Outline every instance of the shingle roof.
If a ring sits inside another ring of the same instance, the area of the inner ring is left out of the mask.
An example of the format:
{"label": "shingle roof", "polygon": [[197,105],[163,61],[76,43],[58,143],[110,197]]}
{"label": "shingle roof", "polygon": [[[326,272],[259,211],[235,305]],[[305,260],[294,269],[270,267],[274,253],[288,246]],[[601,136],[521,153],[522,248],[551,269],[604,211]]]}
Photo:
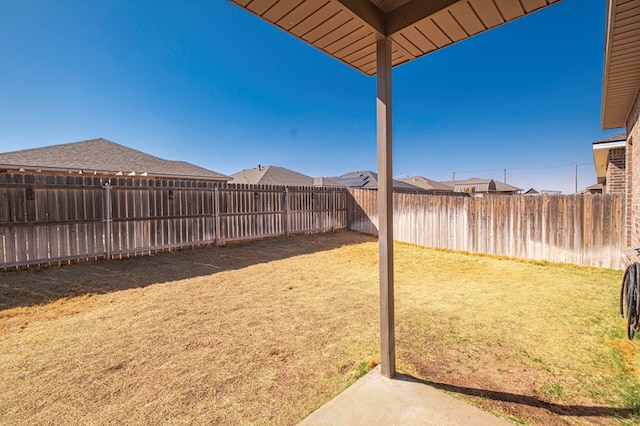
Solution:
{"label": "shingle roof", "polygon": [[190,178],[212,180],[231,180],[228,176],[182,161],[175,161],[163,159],[116,143],[105,139],[101,138],[83,141],[4,153],[0,153],[0,168],[12,168],[30,170],[73,172],[81,172],[85,174],[119,174],[133,176],[142,176],[176,178]]}
{"label": "shingle roof", "polygon": [[330,177],[329,179],[345,186],[355,188],[376,189],[378,185],[377,184],[377,176],[374,177],[374,173],[369,171],[364,171],[362,172],[351,172],[341,175],[342,176]]}
{"label": "shingle roof", "polygon": [[623,131],[623,132],[601,139],[592,143],[595,145],[596,144],[608,143],[611,142],[615,142],[626,141],[626,131]]}
{"label": "shingle roof", "polygon": [[505,183],[499,181],[495,181],[496,187],[496,191],[499,192],[517,192],[522,191],[522,189]]}
{"label": "shingle roof", "polygon": [[325,177],[315,177],[314,180],[314,186],[319,187],[343,187],[346,185],[341,184],[330,179]]}
{"label": "shingle roof", "polygon": [[428,190],[442,192],[453,192],[453,186],[440,182],[436,181],[420,176],[412,176],[410,177],[397,179],[400,181]]}
{"label": "shingle roof", "polygon": [[[370,171],[356,171],[354,172],[350,172],[337,177],[331,177],[328,179],[348,187],[370,189],[378,189],[378,177],[377,173]],[[423,192],[423,189],[417,186],[398,180],[393,179],[393,188],[408,191]]]}
{"label": "shingle roof", "polygon": [[496,193],[496,185],[495,180],[489,179],[487,180],[478,180],[474,182],[461,182],[457,183],[454,187],[454,192],[465,192],[488,193]]}
{"label": "shingle roof", "polygon": [[440,182],[452,186],[458,191],[457,187],[458,188],[473,186],[476,188],[476,192],[488,192],[484,188],[490,189],[489,184],[494,181],[495,187],[495,192],[500,193],[502,192],[511,193],[522,191],[522,189],[491,179],[474,178],[464,180],[450,181],[446,181]]}
{"label": "shingle roof", "polygon": [[248,184],[254,184],[292,186],[314,186],[314,178],[294,171],[286,168],[271,165],[263,166],[259,166],[255,168],[242,170],[231,175],[233,179],[233,183]]}

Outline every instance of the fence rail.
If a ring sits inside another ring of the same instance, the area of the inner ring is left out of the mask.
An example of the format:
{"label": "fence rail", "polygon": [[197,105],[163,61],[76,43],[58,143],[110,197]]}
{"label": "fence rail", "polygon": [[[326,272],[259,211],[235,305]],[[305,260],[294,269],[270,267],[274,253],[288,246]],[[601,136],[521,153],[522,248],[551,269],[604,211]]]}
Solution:
{"label": "fence rail", "polygon": [[[585,195],[503,196],[463,197],[396,193],[394,197],[394,239],[424,246],[529,259],[563,262],[600,267],[623,269],[625,265],[622,255],[624,246],[624,194]],[[377,235],[377,191],[350,189],[349,229],[373,235]]]}
{"label": "fence rail", "polygon": [[320,232],[347,227],[347,191],[339,188],[289,188],[272,186],[215,184],[211,182],[128,178],[106,178],[71,176],[54,176],[1,173],[0,178],[0,268],[92,258],[117,258],[175,248],[242,241],[290,234]]}

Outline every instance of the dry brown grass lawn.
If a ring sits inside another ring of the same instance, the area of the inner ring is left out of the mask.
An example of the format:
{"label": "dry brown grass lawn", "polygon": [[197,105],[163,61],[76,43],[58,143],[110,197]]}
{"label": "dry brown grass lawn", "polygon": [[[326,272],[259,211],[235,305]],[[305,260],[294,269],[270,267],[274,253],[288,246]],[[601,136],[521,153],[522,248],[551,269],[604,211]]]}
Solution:
{"label": "dry brown grass lawn", "polygon": [[[377,244],[373,238],[349,232],[264,241],[226,247],[184,251],[122,261],[90,263],[0,274],[0,424],[294,424],[345,388],[378,353]],[[634,422],[640,400],[637,344],[623,340],[623,322],[617,318],[617,290],[621,272],[530,263],[438,251],[400,244],[396,251],[397,289],[397,332],[400,369],[514,421],[536,424],[562,424]]]}

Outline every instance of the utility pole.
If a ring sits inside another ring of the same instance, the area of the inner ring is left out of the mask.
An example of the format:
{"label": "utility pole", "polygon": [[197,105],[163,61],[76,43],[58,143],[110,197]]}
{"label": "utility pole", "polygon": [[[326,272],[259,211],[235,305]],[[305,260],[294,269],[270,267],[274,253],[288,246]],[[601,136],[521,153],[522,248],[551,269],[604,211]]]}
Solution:
{"label": "utility pole", "polygon": [[454,170],[452,173],[452,181],[453,181],[457,180],[455,179],[456,173]]}
{"label": "utility pole", "polygon": [[577,177],[578,175],[578,164],[576,163],[574,167],[574,193],[577,193],[578,191]]}
{"label": "utility pole", "polygon": [[504,182],[506,185],[507,181],[507,170],[508,169],[504,168]]}

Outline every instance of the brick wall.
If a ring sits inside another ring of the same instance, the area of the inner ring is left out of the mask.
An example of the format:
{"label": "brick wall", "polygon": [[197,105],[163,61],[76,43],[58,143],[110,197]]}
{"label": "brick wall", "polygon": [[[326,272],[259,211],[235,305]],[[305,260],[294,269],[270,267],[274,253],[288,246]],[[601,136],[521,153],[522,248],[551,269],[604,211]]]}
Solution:
{"label": "brick wall", "polygon": [[640,144],[640,95],[635,100],[634,106],[627,122],[627,153],[628,157],[627,170],[626,195],[627,219],[626,217],[627,229],[627,242],[630,248],[640,247],[640,148],[633,144]]}
{"label": "brick wall", "polygon": [[625,206],[625,242],[627,247],[632,247],[631,234],[632,236],[632,224],[631,220],[633,192],[634,186],[633,187],[634,171],[640,167],[636,166],[635,168],[633,162],[635,158],[634,148],[632,143],[629,143],[630,139],[627,139],[627,155],[628,161],[626,165],[626,174],[625,191],[626,195]]}
{"label": "brick wall", "polygon": [[607,163],[606,188],[606,193],[620,193],[625,192],[626,177],[625,156],[625,148],[616,148],[609,151]]}

